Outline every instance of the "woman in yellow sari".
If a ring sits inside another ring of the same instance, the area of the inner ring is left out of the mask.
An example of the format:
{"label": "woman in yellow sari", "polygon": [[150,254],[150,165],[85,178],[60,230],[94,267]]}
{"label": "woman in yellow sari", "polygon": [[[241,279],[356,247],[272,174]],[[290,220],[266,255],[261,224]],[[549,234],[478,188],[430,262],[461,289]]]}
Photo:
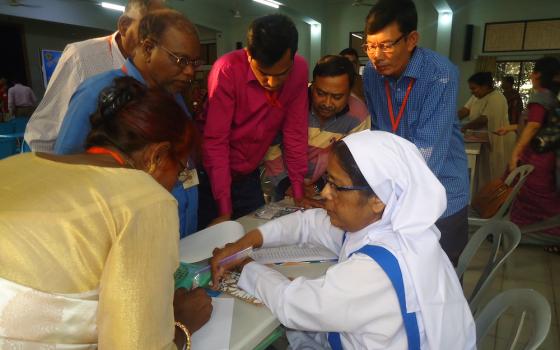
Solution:
{"label": "woman in yellow sari", "polygon": [[90,119],[92,130],[88,136],[85,153],[62,156],[37,153],[28,153],[0,161],[1,186],[0,195],[0,326],[0,348],[35,349],[165,349],[184,348],[188,332],[194,332],[210,318],[211,301],[202,290],[174,292],[173,274],[178,266],[178,227],[177,204],[169,192],[175,183],[195,143],[195,131],[187,116],[167,93],[146,88],[131,77],[117,78],[113,85],[100,94],[98,111]]}

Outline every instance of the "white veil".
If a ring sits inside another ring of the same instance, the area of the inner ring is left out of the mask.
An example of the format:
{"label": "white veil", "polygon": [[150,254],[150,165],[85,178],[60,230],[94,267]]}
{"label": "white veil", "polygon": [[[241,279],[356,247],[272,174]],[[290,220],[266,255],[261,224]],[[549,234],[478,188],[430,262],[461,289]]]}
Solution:
{"label": "white veil", "polygon": [[396,235],[405,266],[401,266],[403,277],[410,278],[408,285],[415,290],[405,292],[410,295],[416,295],[418,305],[411,306],[407,304],[409,312],[420,309],[429,349],[471,349],[476,347],[476,333],[472,316],[456,274],[449,260],[439,245],[440,232],[435,225],[436,220],[442,215],[446,208],[446,196],[444,188],[425,163],[424,159],[414,144],[398,136],[387,132],[366,130],[358,133],[352,134],[343,139],[369,185],[386,206],[382,218],[369,228],[368,237],[370,242],[376,242],[389,232]]}

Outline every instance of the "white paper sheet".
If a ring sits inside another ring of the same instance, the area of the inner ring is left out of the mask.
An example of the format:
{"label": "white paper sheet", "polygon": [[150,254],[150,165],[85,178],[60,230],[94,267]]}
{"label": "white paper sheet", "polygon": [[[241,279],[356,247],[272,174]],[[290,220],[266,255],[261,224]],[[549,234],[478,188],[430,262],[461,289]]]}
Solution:
{"label": "white paper sheet", "polygon": [[264,264],[294,262],[305,262],[322,261],[337,260],[338,258],[336,254],[329,250],[323,247],[303,246],[283,246],[279,247],[255,249],[250,256],[256,261]]}
{"label": "white paper sheet", "polygon": [[213,311],[210,320],[200,329],[192,335],[191,342],[191,350],[228,350],[230,345],[231,331],[233,317],[234,299],[232,298],[212,298]]}
{"label": "white paper sheet", "polygon": [[231,221],[227,221],[222,223],[212,226],[181,239],[180,244],[180,260],[184,262],[191,263],[197,262],[212,257],[213,248],[226,246],[225,244],[236,241],[244,235],[244,231],[243,226],[237,222]]}

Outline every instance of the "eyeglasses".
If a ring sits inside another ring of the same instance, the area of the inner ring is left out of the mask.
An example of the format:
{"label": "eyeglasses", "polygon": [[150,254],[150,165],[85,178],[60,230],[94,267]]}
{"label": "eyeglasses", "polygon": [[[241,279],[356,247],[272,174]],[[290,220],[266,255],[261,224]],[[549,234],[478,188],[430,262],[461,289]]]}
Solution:
{"label": "eyeglasses", "polygon": [[337,185],[328,178],[328,176],[324,175],[323,178],[324,183],[325,181],[325,186],[329,186],[330,189],[336,192],[359,191],[365,191],[370,190],[370,186],[341,186]]}
{"label": "eyeglasses", "polygon": [[204,61],[200,59],[191,59],[187,57],[182,56],[178,56],[175,54],[170,50],[164,46],[160,44],[158,46],[162,48],[163,50],[167,52],[171,59],[172,58],[173,58],[176,64],[183,69],[187,67],[187,66],[191,66],[195,69],[197,69],[204,64]]}
{"label": "eyeglasses", "polygon": [[374,51],[378,49],[382,52],[386,53],[390,53],[394,51],[394,46],[399,43],[402,39],[406,37],[408,34],[404,34],[400,36],[400,37],[393,41],[380,43],[376,44],[367,43],[362,45],[362,49],[366,54]]}

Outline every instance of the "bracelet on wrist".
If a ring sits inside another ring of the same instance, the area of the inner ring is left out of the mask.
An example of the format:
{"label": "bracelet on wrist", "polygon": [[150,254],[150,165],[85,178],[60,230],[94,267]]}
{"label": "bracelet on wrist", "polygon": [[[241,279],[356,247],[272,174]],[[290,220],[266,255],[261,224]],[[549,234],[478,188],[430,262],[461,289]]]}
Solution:
{"label": "bracelet on wrist", "polygon": [[179,321],[175,321],[175,326],[179,328],[185,335],[185,343],[182,349],[183,350],[190,350],[191,348],[191,338],[190,333],[186,326],[180,322]]}

